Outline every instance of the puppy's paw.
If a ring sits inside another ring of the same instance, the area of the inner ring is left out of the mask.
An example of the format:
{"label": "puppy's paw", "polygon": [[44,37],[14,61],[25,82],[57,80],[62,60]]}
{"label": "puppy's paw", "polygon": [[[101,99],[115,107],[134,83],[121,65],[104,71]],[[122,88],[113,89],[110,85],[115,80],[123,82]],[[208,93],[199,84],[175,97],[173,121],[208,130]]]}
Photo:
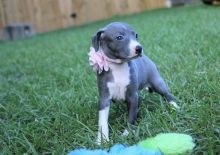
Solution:
{"label": "puppy's paw", "polygon": [[101,138],[101,134],[98,134],[98,136],[96,140],[96,144],[99,145],[103,144],[101,143],[104,142],[109,142],[109,137],[104,137],[102,136]]}
{"label": "puppy's paw", "polygon": [[179,110],[180,108],[177,104],[176,102],[172,101],[171,101],[168,103],[174,107],[174,109]]}
{"label": "puppy's paw", "polygon": [[96,144],[99,145],[101,145],[101,138],[97,138],[96,140]]}
{"label": "puppy's paw", "polygon": [[125,129],[122,134],[122,135],[120,136],[125,137],[129,135],[129,131],[126,129]]}
{"label": "puppy's paw", "polygon": [[[121,135],[123,137],[127,137],[130,133],[126,128]],[[135,132],[135,130],[131,130],[131,133],[134,134]]]}

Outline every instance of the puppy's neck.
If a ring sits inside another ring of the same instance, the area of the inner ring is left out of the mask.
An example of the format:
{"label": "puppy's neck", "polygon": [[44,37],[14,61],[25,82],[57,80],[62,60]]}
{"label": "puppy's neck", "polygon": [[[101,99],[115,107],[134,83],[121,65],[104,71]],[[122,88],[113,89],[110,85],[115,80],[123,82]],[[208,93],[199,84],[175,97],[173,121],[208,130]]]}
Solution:
{"label": "puppy's neck", "polygon": [[101,48],[97,51],[103,53],[107,62],[111,63],[120,64],[125,63],[120,59],[113,59],[108,57]]}
{"label": "puppy's neck", "polygon": [[114,59],[108,58],[106,55],[106,60],[110,63],[120,64],[125,63],[120,59]]}

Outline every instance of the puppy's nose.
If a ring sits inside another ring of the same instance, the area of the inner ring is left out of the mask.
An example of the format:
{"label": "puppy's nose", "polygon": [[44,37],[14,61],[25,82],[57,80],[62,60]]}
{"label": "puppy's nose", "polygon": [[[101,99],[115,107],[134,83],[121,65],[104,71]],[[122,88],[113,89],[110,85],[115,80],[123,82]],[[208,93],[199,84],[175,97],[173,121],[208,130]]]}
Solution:
{"label": "puppy's nose", "polygon": [[142,52],[142,46],[138,45],[135,47],[135,53],[137,54],[141,54]]}

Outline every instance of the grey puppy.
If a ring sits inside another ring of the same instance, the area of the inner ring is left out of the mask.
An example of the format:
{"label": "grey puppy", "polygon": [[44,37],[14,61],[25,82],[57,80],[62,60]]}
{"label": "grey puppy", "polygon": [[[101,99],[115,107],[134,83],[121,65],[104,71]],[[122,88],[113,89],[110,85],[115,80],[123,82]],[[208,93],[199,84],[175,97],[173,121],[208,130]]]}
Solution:
{"label": "grey puppy", "polygon": [[[161,77],[159,73],[155,64],[148,57],[143,54],[143,49],[141,45],[138,41],[138,36],[131,26],[126,23],[117,22],[113,22],[98,31],[92,38],[92,44],[96,51],[102,50],[107,59],[110,70],[104,71],[99,74],[97,72],[97,79],[99,94],[99,119],[98,126],[99,124],[97,143],[100,144],[102,139],[109,141],[109,136],[108,121],[110,104],[112,100],[123,100],[127,102],[128,108],[128,121],[130,124],[134,124],[136,120],[137,116],[138,106],[138,91],[142,89],[147,87],[152,91],[156,92],[163,96],[165,100],[171,104],[176,108],[178,107],[172,94],[170,93],[168,88],[164,81]],[[128,132],[125,128],[125,130],[123,134],[127,136]]]}

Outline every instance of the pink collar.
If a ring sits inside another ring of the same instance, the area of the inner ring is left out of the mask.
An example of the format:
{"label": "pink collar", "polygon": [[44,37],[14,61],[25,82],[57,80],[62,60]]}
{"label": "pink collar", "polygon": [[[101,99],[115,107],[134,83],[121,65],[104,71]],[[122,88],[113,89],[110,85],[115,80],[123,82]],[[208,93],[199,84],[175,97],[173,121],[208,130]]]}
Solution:
{"label": "pink collar", "polygon": [[102,50],[100,50],[96,52],[94,48],[95,47],[90,47],[90,51],[88,55],[89,55],[89,63],[93,68],[93,70],[98,72],[98,74],[100,74],[104,71],[108,71],[110,69],[109,64],[110,63],[117,63],[119,64],[123,62],[119,59],[111,59],[106,56]]}

